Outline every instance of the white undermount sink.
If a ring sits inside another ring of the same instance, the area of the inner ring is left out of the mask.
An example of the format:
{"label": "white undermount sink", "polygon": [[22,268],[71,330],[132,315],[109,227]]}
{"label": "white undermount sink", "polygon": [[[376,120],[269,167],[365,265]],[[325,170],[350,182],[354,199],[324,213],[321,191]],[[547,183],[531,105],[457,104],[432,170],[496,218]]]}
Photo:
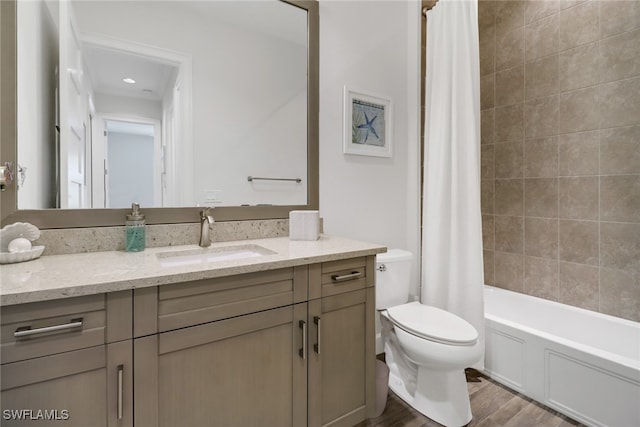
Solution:
{"label": "white undermount sink", "polygon": [[157,258],[162,266],[176,266],[202,264],[213,262],[238,260],[276,254],[277,253],[258,245],[251,244],[234,246],[207,248],[184,250],[177,250],[158,253]]}

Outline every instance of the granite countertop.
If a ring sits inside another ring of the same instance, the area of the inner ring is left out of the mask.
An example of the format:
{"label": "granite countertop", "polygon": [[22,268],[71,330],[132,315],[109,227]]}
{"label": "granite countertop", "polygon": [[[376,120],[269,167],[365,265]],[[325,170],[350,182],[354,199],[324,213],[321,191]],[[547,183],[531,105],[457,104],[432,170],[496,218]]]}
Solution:
{"label": "granite countertop", "polygon": [[384,246],[331,236],[323,235],[316,241],[291,241],[288,237],[272,238],[214,243],[205,250],[213,251],[236,246],[256,245],[276,253],[256,257],[181,265],[175,262],[171,265],[161,264],[158,254],[165,252],[185,251],[190,252],[203,250],[196,245],[149,248],[142,252],[132,253],[121,251],[94,252],[90,253],[45,256],[33,261],[2,265],[0,269],[0,306],[125,290],[232,275],[377,254],[387,251]]}

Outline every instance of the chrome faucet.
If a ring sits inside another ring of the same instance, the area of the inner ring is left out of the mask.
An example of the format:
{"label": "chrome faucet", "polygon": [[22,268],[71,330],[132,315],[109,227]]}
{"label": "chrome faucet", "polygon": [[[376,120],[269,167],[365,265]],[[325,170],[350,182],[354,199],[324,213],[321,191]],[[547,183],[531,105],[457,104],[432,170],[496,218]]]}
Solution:
{"label": "chrome faucet", "polygon": [[200,212],[201,232],[200,240],[199,245],[202,247],[207,247],[211,245],[210,230],[210,224],[213,224],[215,222],[213,216],[209,212],[211,208],[207,208]]}

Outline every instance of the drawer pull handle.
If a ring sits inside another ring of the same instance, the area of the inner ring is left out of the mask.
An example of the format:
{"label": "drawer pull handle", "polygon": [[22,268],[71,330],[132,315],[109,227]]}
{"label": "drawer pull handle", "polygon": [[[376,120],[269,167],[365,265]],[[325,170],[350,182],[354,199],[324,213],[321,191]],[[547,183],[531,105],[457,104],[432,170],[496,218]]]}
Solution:
{"label": "drawer pull handle", "polygon": [[305,321],[300,319],[299,323],[299,327],[302,331],[302,346],[299,350],[299,354],[302,359],[306,359],[307,355],[306,352],[307,330],[307,325]]}
{"label": "drawer pull handle", "polygon": [[72,321],[66,324],[43,327],[41,328],[31,329],[31,326],[26,326],[18,328],[14,333],[14,338],[20,338],[40,334],[58,331],[71,329],[82,328],[83,324],[83,318],[78,318],[70,320]]}
{"label": "drawer pull handle", "polygon": [[333,282],[340,282],[355,279],[361,277],[362,273],[358,271],[353,271],[352,273],[343,275],[332,275],[331,278]]}
{"label": "drawer pull handle", "polygon": [[118,365],[117,370],[117,419],[122,421],[123,415],[123,375],[124,365]]}
{"label": "drawer pull handle", "polygon": [[320,355],[320,349],[321,329],[321,318],[318,316],[314,316],[313,320],[316,327],[317,336],[316,339],[316,344],[314,344],[314,350],[316,354]]}

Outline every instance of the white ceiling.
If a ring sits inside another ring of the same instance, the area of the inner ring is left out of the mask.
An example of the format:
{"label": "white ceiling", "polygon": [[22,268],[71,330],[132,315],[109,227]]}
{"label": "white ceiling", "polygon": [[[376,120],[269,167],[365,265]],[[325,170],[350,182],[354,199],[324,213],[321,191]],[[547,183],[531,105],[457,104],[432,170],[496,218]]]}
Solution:
{"label": "white ceiling", "polygon": [[[134,54],[88,45],[84,45],[83,54],[86,67],[91,80],[94,93],[105,93],[150,100],[161,100],[168,86],[172,81],[177,71],[176,67]],[[126,84],[122,79],[127,77],[136,80],[136,84]]]}

